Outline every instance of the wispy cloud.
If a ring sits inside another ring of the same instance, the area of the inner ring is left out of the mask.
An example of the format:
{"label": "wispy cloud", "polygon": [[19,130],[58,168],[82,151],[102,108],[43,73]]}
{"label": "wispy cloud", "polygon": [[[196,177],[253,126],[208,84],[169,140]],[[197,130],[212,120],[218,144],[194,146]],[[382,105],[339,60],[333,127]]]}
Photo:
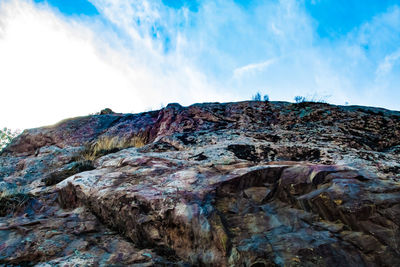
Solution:
{"label": "wispy cloud", "polygon": [[390,55],[385,56],[384,61],[379,64],[377,69],[376,71],[376,75],[380,77],[385,75],[391,72],[393,68],[394,65],[399,62],[400,56],[400,48],[393,53],[389,54]]}
{"label": "wispy cloud", "polygon": [[245,74],[257,72],[261,71],[265,69],[271,65],[276,61],[275,59],[271,59],[260,63],[254,63],[243,66],[234,70],[234,77],[239,78],[243,75]]}

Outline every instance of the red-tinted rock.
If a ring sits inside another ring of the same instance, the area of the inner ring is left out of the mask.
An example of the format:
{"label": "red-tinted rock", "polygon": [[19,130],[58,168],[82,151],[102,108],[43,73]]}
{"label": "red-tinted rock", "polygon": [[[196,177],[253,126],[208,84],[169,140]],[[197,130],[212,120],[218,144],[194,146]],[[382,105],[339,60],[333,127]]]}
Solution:
{"label": "red-tinted rock", "polygon": [[[400,112],[362,107],[341,107],[317,103],[290,104],[283,102],[242,102],[221,104],[217,103],[198,104],[188,107],[171,104],[162,110],[139,114],[122,114],[114,113],[69,119],[53,126],[26,131],[4,150],[0,158],[0,186],[2,194],[0,205],[6,206],[6,215],[0,218],[0,264],[36,264],[40,266],[69,265],[126,265],[161,266],[165,265],[220,266],[400,266],[400,172],[400,157],[397,149],[400,144]],[[92,143],[109,136],[127,140],[141,136],[147,143],[141,148],[110,149],[87,165],[83,165],[81,155]],[[23,201],[18,196],[30,196]]]}

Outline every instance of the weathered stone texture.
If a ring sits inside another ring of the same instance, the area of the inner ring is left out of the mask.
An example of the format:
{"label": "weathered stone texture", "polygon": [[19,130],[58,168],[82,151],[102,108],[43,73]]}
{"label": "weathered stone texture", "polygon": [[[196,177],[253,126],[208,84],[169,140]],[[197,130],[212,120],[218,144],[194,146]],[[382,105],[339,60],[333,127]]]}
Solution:
{"label": "weathered stone texture", "polygon": [[[10,265],[65,266],[350,266],[400,266],[400,113],[376,108],[352,106],[344,107],[319,103],[252,102],[196,104],[186,108],[174,103],[161,110],[138,114],[109,113],[66,120],[57,125],[24,131],[0,155],[0,187],[4,197],[0,198],[0,208],[5,208],[0,221],[0,264]],[[128,139],[142,136],[148,144],[139,148],[118,149],[89,162],[80,159],[80,155],[94,142],[104,137]]]}

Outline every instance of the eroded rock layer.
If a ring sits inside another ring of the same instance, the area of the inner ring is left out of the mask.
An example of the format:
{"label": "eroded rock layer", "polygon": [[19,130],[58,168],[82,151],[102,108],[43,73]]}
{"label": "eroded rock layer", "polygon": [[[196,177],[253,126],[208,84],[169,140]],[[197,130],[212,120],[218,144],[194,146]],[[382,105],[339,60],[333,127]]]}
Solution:
{"label": "eroded rock layer", "polygon": [[65,266],[319,266],[400,266],[400,113],[382,109],[352,106],[343,107],[319,103],[253,102],[196,104],[186,108],[172,103],[162,110],[139,114],[110,113],[70,119],[53,126],[24,131],[0,155],[0,264],[10,265]]}

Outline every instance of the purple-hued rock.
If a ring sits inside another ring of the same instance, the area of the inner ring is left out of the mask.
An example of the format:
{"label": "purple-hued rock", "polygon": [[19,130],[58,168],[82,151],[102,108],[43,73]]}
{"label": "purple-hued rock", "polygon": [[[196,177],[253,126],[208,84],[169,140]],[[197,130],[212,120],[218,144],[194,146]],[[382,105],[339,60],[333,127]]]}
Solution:
{"label": "purple-hued rock", "polygon": [[[400,112],[355,106],[343,107],[319,103],[251,102],[197,104],[187,107],[172,103],[162,110],[138,114],[120,114],[111,112],[66,120],[53,126],[27,130],[4,149],[0,157],[0,264],[51,266],[327,266],[400,266]],[[93,143],[106,137],[129,140],[138,136],[147,142],[144,147],[108,150],[89,163],[79,157]]]}

